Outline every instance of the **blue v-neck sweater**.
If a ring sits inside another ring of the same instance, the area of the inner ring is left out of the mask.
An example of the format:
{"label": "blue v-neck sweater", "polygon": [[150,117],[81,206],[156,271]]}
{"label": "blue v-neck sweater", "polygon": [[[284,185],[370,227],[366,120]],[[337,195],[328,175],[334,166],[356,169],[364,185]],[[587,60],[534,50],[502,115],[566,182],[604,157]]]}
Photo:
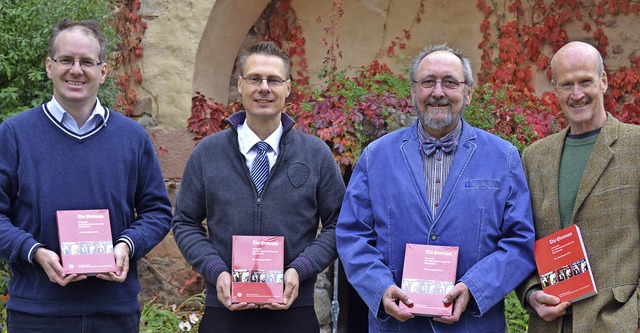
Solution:
{"label": "blue v-neck sweater", "polygon": [[[136,262],[164,238],[170,227],[171,207],[156,154],[145,130],[135,122],[116,112],[106,109],[106,121],[91,132],[80,136],[68,131],[49,114],[43,105],[10,118],[0,125],[0,253],[9,263],[13,273],[9,286],[8,309],[39,315],[61,316],[86,315],[97,313],[130,314],[139,310],[138,295],[140,288]],[[50,282],[43,269],[36,263],[30,263],[32,253],[39,242],[59,255],[60,249],[56,224],[56,210],[109,209],[113,240],[123,239],[133,248],[129,271],[125,283],[109,282],[92,277],[63,287]]]}

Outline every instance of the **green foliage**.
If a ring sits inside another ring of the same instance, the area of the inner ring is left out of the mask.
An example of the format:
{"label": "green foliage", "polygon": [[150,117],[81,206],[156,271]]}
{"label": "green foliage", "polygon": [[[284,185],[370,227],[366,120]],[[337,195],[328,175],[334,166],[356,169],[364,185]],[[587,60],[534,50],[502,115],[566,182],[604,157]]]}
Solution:
{"label": "green foliage", "polygon": [[[75,20],[94,19],[102,22],[107,41],[114,41],[115,32],[107,22],[111,16],[111,1],[97,0],[0,0],[0,6],[0,80],[0,122],[11,116],[43,103],[51,98],[52,90],[52,85],[46,74],[45,67],[45,60],[48,55],[48,39],[51,26],[64,17]],[[108,106],[115,104],[117,91],[113,79],[109,78],[105,84],[99,96],[102,103]]]}
{"label": "green foliage", "polygon": [[150,300],[144,304],[141,313],[141,332],[175,332],[178,330],[179,320],[168,307],[154,302],[154,300]]}
{"label": "green foliage", "polygon": [[141,312],[140,333],[168,333],[190,331],[197,332],[200,319],[198,315],[204,309],[204,292],[196,295],[189,298],[179,305],[168,305],[159,303],[154,299],[150,300],[143,304]]}
{"label": "green foliage", "polygon": [[[499,136],[515,145],[521,151],[531,143],[540,138],[540,122],[547,111],[540,103],[531,101],[512,89],[508,84],[497,89],[492,83],[486,83],[475,88],[471,102],[465,111],[464,118],[470,125],[486,130]],[[547,122],[544,126],[551,126]]]}
{"label": "green foliage", "polygon": [[5,305],[8,298],[8,292],[7,287],[10,277],[10,272],[7,261],[0,257],[0,333],[7,333],[6,324],[6,309]]}
{"label": "green foliage", "polygon": [[527,333],[528,320],[529,316],[527,311],[522,308],[516,295],[513,291],[505,298],[505,315],[507,322],[508,329],[508,333]]}

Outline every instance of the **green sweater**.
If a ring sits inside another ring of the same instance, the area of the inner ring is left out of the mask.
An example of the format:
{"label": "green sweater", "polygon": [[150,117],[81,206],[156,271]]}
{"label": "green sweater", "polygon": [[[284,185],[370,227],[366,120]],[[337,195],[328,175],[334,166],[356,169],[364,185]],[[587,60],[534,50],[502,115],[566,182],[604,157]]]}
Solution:
{"label": "green sweater", "polygon": [[568,226],[572,223],[572,219],[577,193],[583,176],[584,170],[599,134],[599,129],[579,135],[568,135],[565,141],[561,158],[559,172],[558,188],[559,198],[559,206],[561,218],[561,223],[563,228]]}

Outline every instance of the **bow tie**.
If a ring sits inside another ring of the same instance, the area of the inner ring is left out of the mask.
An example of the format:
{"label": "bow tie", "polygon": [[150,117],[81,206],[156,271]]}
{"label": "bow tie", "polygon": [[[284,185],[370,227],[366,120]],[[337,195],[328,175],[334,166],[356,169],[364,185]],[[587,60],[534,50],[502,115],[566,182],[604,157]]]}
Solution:
{"label": "bow tie", "polygon": [[422,148],[425,154],[428,156],[432,155],[438,148],[442,150],[446,153],[450,153],[456,148],[457,144],[457,140],[452,135],[447,137],[443,140],[432,140],[428,139],[422,144]]}

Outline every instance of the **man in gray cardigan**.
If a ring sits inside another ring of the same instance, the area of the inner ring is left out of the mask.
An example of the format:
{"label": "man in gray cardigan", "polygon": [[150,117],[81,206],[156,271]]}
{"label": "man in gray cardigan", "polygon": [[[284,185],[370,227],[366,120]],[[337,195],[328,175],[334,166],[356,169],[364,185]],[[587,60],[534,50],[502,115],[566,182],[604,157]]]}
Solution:
{"label": "man in gray cardigan", "polygon": [[[176,202],[173,231],[177,244],[185,258],[205,279],[207,288],[206,305],[199,332],[319,332],[319,326],[313,305],[314,286],[317,274],[326,268],[336,259],[335,226],[345,188],[340,172],[328,146],[318,138],[304,134],[293,128],[294,121],[283,112],[285,100],[291,91],[289,76],[291,65],[289,57],[271,42],[261,42],[244,51],[238,59],[238,88],[246,111],[237,112],[227,119],[230,128],[205,138],[196,146],[186,165]],[[284,303],[258,304],[231,302],[231,248],[233,235],[284,236]],[[268,169],[254,174],[260,164]],[[317,233],[319,223],[323,223],[321,231]],[[206,219],[206,229],[201,222]]]}

